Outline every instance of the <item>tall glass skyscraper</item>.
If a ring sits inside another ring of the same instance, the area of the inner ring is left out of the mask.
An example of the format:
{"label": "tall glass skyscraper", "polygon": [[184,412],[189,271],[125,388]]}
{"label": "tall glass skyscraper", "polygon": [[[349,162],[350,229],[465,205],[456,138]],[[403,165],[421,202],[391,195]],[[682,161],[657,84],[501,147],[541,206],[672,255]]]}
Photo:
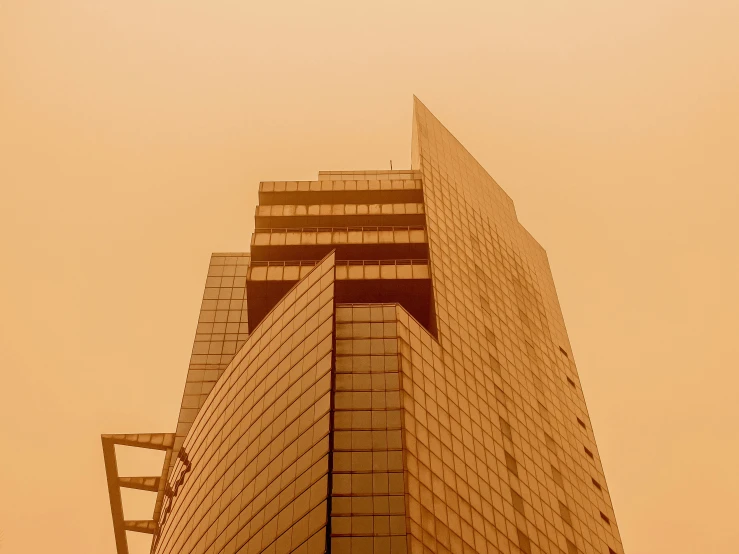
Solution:
{"label": "tall glass skyscraper", "polygon": [[[320,172],[315,182],[261,182],[250,252],[212,255],[178,422],[174,433],[102,436],[118,553],[127,553],[126,531],[152,533],[154,554],[349,553],[476,553],[623,554],[621,541],[545,251],[518,222],[512,200],[421,102],[414,98],[412,170]],[[118,477],[114,444],[156,448],[167,452],[161,477]],[[124,521],[119,487],[130,487],[158,493],[153,518],[145,521]]]}

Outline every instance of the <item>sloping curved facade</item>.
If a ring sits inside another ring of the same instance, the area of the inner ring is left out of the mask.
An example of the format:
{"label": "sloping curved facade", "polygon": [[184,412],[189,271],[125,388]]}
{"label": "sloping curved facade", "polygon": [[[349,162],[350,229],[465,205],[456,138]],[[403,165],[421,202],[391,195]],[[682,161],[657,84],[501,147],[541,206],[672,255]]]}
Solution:
{"label": "sloping curved facade", "polygon": [[[176,432],[154,441],[107,435],[103,438],[118,552],[126,554],[125,531],[151,532],[153,553],[442,553],[624,553],[545,252],[518,222],[511,199],[419,100],[414,100],[412,171],[321,172],[316,182],[262,182],[251,253],[213,255]],[[119,479],[110,444],[123,441],[168,450],[161,477]],[[119,486],[145,487],[158,495],[153,519],[134,523],[121,518]]]}

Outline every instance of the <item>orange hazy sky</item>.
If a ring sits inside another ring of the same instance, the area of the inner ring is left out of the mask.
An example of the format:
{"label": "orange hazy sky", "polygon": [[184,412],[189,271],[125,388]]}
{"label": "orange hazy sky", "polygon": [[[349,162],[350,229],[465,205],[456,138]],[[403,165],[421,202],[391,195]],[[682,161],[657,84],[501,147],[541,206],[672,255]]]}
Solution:
{"label": "orange hazy sky", "polygon": [[[210,252],[248,250],[259,180],[315,179],[317,170],[409,167],[412,94],[418,95],[514,199],[520,219],[548,252],[627,553],[736,554],[739,481],[738,263],[739,153],[739,4],[736,0],[508,1],[251,2],[246,0],[0,0],[0,392],[0,552],[31,554],[111,554],[115,551],[99,435],[104,432],[165,432],[174,430]],[[123,470],[135,471],[154,461],[123,453]],[[126,512],[145,517],[144,499],[132,494]],[[145,551],[145,539],[132,538],[132,554]]]}

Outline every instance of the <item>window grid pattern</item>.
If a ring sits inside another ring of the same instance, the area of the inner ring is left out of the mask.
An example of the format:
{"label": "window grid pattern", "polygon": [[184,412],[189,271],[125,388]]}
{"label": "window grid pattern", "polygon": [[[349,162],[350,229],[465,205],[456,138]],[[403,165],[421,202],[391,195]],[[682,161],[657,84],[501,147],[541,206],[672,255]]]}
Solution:
{"label": "window grid pattern", "polygon": [[333,426],[331,530],[332,552],[352,554],[405,554],[407,550],[403,447],[402,443],[397,319],[395,304],[347,305],[339,304],[336,311],[336,345]]}
{"label": "window grid pattern", "polygon": [[[410,322],[410,357],[407,362],[403,346],[403,401],[407,452],[410,541],[412,552],[497,552],[594,553],[623,552],[606,486],[601,491],[592,486],[592,479],[606,483],[572,356],[561,353],[571,351],[545,252],[517,221],[512,201],[455,138],[418,100],[414,101],[412,166],[422,174],[436,317],[438,344],[416,322]],[[571,526],[561,518],[560,503],[566,507]],[[598,513],[607,514],[612,524],[606,526]],[[585,433],[577,422],[578,416],[588,427]],[[584,452],[584,447],[594,454],[592,460]]]}
{"label": "window grid pattern", "polygon": [[[407,552],[494,552],[538,554],[624,553],[545,251],[518,222],[512,200],[419,101],[415,101],[412,148],[413,172],[320,172],[318,181],[261,183],[265,213],[285,216],[297,209],[323,214],[365,202],[370,213],[406,198],[416,207],[423,191],[427,229],[421,226],[270,229],[254,231],[254,256],[269,246],[298,246],[309,254],[351,244],[383,244],[382,249],[428,242],[428,264],[402,267],[367,264],[336,267],[332,255],[316,266],[263,263],[264,279],[301,280],[248,336],[244,287],[250,261],[249,254],[218,254],[211,261],[179,422],[168,490],[152,552],[235,553],[324,552],[329,544],[334,553]],[[334,280],[379,278],[392,269],[400,276],[433,275],[433,335],[398,305],[338,305],[334,318]]]}
{"label": "window grid pattern", "polygon": [[248,338],[208,397],[184,442],[169,477],[170,497],[166,498],[160,521],[160,532],[155,538],[153,552],[202,554],[275,552],[323,553],[326,549],[331,373],[333,350],[333,318],[334,260],[330,255],[307,276],[295,285]]}
{"label": "window grid pattern", "polygon": [[184,439],[200,409],[216,383],[248,336],[247,303],[245,291],[247,274],[250,258],[249,253],[215,253],[211,257],[191,356],[186,381],[178,422],[174,447],[175,453],[182,446]]}

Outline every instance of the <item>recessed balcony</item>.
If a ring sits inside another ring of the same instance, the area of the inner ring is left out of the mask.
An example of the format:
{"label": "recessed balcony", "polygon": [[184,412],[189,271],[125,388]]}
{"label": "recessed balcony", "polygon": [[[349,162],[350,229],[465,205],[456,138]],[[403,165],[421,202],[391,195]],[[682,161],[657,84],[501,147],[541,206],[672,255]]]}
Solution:
{"label": "recessed balcony", "polygon": [[376,204],[347,204],[273,205],[257,206],[255,220],[255,228],[337,227],[374,226],[423,226],[425,222],[424,207],[422,203],[410,203]]}
{"label": "recessed balcony", "polygon": [[[378,260],[336,261],[335,297],[337,302],[356,302],[373,303],[396,302],[401,304],[420,322],[428,327],[430,319],[431,293],[431,280],[428,259]],[[291,261],[251,262],[247,276],[247,300],[250,333],[297,281],[309,273],[316,261]]]}
{"label": "recessed balcony", "polygon": [[379,203],[394,203],[423,202],[422,183],[420,179],[398,179],[397,180],[305,181],[261,182],[259,189],[259,204],[263,206],[279,204],[324,204]]}
{"label": "recessed balcony", "polygon": [[426,232],[423,226],[393,227],[347,227],[280,229],[256,229],[253,234],[251,244],[251,261],[320,260],[335,248],[337,260],[390,259],[428,259],[428,248]]}

